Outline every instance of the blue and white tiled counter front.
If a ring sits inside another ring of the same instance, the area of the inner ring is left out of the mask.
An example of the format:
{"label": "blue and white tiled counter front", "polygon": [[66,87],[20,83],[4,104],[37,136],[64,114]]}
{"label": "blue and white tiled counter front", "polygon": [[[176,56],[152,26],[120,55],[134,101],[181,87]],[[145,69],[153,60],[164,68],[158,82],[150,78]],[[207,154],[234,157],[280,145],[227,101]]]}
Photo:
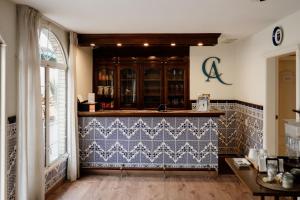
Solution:
{"label": "blue and white tiled counter front", "polygon": [[81,117],[79,119],[80,155],[80,163],[82,168],[108,168],[112,167],[139,168],[213,168],[218,169],[218,132],[217,123],[218,117]]}

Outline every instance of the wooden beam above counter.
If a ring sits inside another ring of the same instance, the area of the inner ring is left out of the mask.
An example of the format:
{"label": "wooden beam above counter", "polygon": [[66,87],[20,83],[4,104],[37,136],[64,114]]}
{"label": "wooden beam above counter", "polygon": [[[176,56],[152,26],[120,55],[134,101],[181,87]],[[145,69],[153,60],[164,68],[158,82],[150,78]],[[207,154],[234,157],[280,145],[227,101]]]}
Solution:
{"label": "wooden beam above counter", "polygon": [[100,46],[113,46],[117,47],[117,44],[124,46],[142,46],[147,43],[146,47],[147,46],[172,46],[170,47],[179,46],[195,46],[199,45],[208,46],[213,46],[218,43],[218,39],[221,33],[145,33],[141,34],[78,34],[78,42],[79,46],[95,46],[99,47]]}

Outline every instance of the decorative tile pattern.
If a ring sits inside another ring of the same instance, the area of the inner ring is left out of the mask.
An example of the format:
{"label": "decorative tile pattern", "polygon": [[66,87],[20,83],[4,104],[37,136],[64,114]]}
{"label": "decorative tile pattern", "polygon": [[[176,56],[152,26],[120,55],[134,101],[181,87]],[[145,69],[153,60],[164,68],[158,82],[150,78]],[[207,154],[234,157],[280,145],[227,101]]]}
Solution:
{"label": "decorative tile pattern", "polygon": [[157,117],[146,117],[142,118],[130,117],[122,117],[118,118],[112,117],[98,117],[94,118],[88,117],[79,117],[80,155],[81,167],[143,167],[156,168],[160,167],[183,168],[217,168],[218,153],[217,118],[197,118],[169,117],[165,118]]}
{"label": "decorative tile pattern", "polygon": [[67,156],[64,156],[55,163],[46,169],[45,176],[45,192],[47,192],[53,187],[60,181],[66,178],[67,168]]}
{"label": "decorative tile pattern", "polygon": [[[8,158],[7,167],[7,175],[8,179],[7,190],[8,200],[15,200],[16,198],[16,168],[17,146],[17,134],[16,130],[17,126],[16,123],[12,123],[7,125],[8,147],[8,151],[7,160]],[[46,169],[45,178],[46,182],[45,186],[45,190],[46,192],[50,189],[59,181],[65,178],[66,178],[67,157],[64,157],[61,159],[52,166]]]}
{"label": "decorative tile pattern", "polygon": [[236,114],[235,103],[212,103],[211,106],[223,111],[225,114],[218,119],[218,126],[219,146],[219,153],[223,154],[227,154],[236,153],[236,140],[237,136],[236,125],[237,123],[236,118]]}
{"label": "decorative tile pattern", "polygon": [[237,118],[238,124],[236,128],[236,129],[238,133],[239,137],[237,141],[239,153],[243,154],[247,154],[249,150],[249,148],[254,148],[259,149],[263,147],[263,110],[261,110],[254,108],[249,107],[242,105],[238,105],[236,106],[237,110]]}
{"label": "decorative tile pattern", "polygon": [[227,101],[229,102],[216,103],[212,103],[211,106],[219,109],[225,112],[225,115],[220,117],[218,120],[219,149],[219,154],[247,154],[250,147],[251,148],[262,148],[263,142],[263,110],[258,108],[262,107],[260,106],[252,107],[243,102],[239,102]]}
{"label": "decorative tile pattern", "polygon": [[[80,153],[81,167],[146,167],[207,168],[217,168],[218,153],[226,154],[235,153],[239,153],[246,154],[250,148],[262,148],[263,140],[263,109],[255,108],[239,102],[221,103],[211,103],[212,106],[224,111],[226,115],[219,118],[151,118],[119,118],[115,122],[116,118],[79,118],[80,136]],[[8,185],[7,183],[8,200],[15,200],[16,184],[16,166],[17,146],[16,123],[7,124],[8,145],[7,166]],[[45,190],[48,191],[59,181],[66,177],[67,158],[64,158],[54,166],[47,169],[45,176],[46,182],[46,186]]]}
{"label": "decorative tile pattern", "polygon": [[7,125],[8,148],[8,152],[7,159],[8,159],[7,166],[7,177],[8,181],[7,188],[7,196],[8,200],[12,200],[16,199],[16,166],[17,146],[16,127],[16,123],[12,123]]}

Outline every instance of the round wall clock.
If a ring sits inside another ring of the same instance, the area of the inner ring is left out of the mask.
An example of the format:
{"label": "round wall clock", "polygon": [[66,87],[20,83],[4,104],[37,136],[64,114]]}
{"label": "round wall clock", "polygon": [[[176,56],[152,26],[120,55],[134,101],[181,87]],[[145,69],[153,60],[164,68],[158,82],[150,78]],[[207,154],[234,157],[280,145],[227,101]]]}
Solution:
{"label": "round wall clock", "polygon": [[281,44],[283,40],[283,29],[280,27],[278,26],[274,28],[272,35],[272,39],[273,45],[277,46]]}

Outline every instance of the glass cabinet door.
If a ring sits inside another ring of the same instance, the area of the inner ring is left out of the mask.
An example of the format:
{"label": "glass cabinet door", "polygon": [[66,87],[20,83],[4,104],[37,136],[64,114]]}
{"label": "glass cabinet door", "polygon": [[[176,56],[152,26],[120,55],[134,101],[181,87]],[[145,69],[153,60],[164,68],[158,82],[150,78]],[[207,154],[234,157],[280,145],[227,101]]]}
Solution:
{"label": "glass cabinet door", "polygon": [[135,68],[121,68],[120,71],[120,107],[123,108],[135,108],[137,105],[137,72]]}
{"label": "glass cabinet door", "polygon": [[167,77],[167,106],[171,108],[183,108],[185,104],[185,71],[183,67],[168,67],[167,70],[166,79]]}
{"label": "glass cabinet door", "polygon": [[147,108],[158,108],[158,107],[162,102],[162,97],[163,99],[162,92],[162,68],[160,67],[153,67],[149,68],[145,67],[143,71],[143,97],[144,107]]}
{"label": "glass cabinet door", "polygon": [[105,66],[101,66],[97,68],[96,77],[95,76],[96,82],[96,86],[95,90],[96,96],[96,101],[100,102],[102,108],[106,109],[110,108],[114,108],[114,73],[115,73],[113,68],[109,68]]}

